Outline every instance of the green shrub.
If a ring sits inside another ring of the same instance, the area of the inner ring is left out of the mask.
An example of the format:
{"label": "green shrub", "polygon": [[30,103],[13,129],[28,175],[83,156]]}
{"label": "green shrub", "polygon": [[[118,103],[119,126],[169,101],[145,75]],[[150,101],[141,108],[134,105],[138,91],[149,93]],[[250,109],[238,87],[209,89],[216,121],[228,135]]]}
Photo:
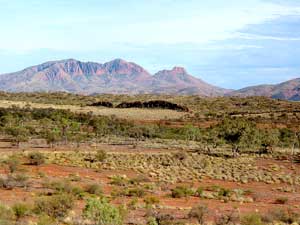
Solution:
{"label": "green shrub", "polygon": [[105,151],[101,149],[99,150],[97,150],[95,157],[95,159],[99,162],[104,162],[106,160],[107,156],[107,155],[106,151]]}
{"label": "green shrub", "polygon": [[17,220],[18,220],[23,217],[26,216],[29,211],[29,209],[27,205],[22,203],[18,203],[12,206],[12,210]]}
{"label": "green shrub", "polygon": [[12,221],[16,220],[15,219],[15,217],[13,211],[8,207],[2,204],[0,204],[0,224],[3,225],[10,225],[14,223]]}
{"label": "green shrub", "polygon": [[175,188],[171,190],[171,196],[174,198],[179,198],[186,197],[194,195],[194,191],[191,189],[187,187],[183,186],[179,186],[175,187]]}
{"label": "green shrub", "polygon": [[97,225],[122,225],[123,223],[123,217],[122,213],[120,209],[110,204],[107,200],[103,198],[99,200],[93,198],[88,200],[83,212],[83,216],[88,219],[91,220],[92,224]]}
{"label": "green shrub", "polygon": [[145,196],[145,192],[144,189],[138,187],[136,188],[132,188],[128,190],[127,196],[132,197],[141,197]]}
{"label": "green shrub", "polygon": [[39,152],[34,152],[30,153],[27,157],[28,159],[28,163],[31,165],[35,165],[36,166],[41,165],[45,163],[45,158],[43,154]]}
{"label": "green shrub", "polygon": [[196,193],[195,191],[196,196],[201,197],[203,196],[203,191],[204,191],[202,187],[198,187],[200,188],[197,188]]}
{"label": "green shrub", "polygon": [[48,188],[52,189],[56,191],[56,194],[60,194],[65,193],[70,194],[78,198],[80,198],[82,197],[84,192],[82,188],[78,186],[76,186],[72,184],[67,180],[56,180],[58,181],[54,181],[49,183],[45,182],[44,185],[47,189]]}
{"label": "green shrub", "polygon": [[154,217],[149,217],[147,220],[147,225],[159,225]]}
{"label": "green shrub", "polygon": [[263,224],[262,219],[260,215],[255,213],[253,214],[246,215],[241,218],[241,225],[264,225],[264,222]]}
{"label": "green shrub", "polygon": [[46,215],[43,215],[39,217],[37,223],[37,225],[57,225],[57,223],[54,218],[52,218]]}
{"label": "green shrub", "polygon": [[230,197],[232,193],[231,190],[224,188],[220,188],[218,192],[218,196],[221,197]]}
{"label": "green shrub", "polygon": [[137,208],[138,200],[138,198],[136,197],[132,199],[127,205],[129,209],[133,210]]}
{"label": "green shrub", "polygon": [[146,205],[155,205],[160,203],[159,197],[158,199],[156,196],[149,196],[145,198],[144,201]]}
{"label": "green shrub", "polygon": [[128,183],[128,181],[125,177],[117,175],[116,176],[112,176],[111,179],[111,180],[110,184],[118,186],[126,186]]}
{"label": "green shrub", "polygon": [[62,218],[66,216],[69,211],[73,208],[74,204],[74,200],[73,196],[66,194],[58,194],[60,195],[47,196],[39,198],[35,201],[34,211],[38,213],[43,213],[53,218]]}

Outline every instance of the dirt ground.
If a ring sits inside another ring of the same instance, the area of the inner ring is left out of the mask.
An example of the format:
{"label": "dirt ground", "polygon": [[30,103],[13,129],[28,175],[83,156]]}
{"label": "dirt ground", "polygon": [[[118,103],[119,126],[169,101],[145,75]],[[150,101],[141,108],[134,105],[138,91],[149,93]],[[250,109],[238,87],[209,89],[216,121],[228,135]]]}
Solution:
{"label": "dirt ground", "polygon": [[[244,214],[253,212],[266,213],[278,208],[290,208],[300,212],[300,186],[296,184],[278,183],[274,183],[270,184],[262,182],[254,182],[250,181],[246,183],[235,182],[219,179],[212,179],[205,177],[199,181],[174,183],[170,184],[166,183],[162,184],[148,174],[142,174],[149,179],[148,183],[154,184],[155,188],[147,192],[147,196],[154,196],[159,199],[159,203],[154,207],[161,212],[170,213],[179,219],[186,220],[188,212],[196,205],[207,205],[209,209],[209,217],[211,220],[219,214],[236,210],[240,213]],[[118,187],[111,184],[111,180],[112,176],[119,175],[132,179],[140,175],[136,170],[127,169],[123,170],[118,168],[112,169],[103,169],[99,170],[92,168],[87,168],[80,166],[70,166],[50,162],[39,166],[22,165],[22,170],[26,175],[30,177],[27,187],[23,188],[15,188],[11,190],[0,189],[0,202],[8,205],[12,205],[19,202],[25,202],[29,204],[33,204],[35,198],[45,191],[42,184],[45,179],[52,180],[63,179],[67,179],[73,176],[80,177],[77,181],[71,182],[81,187],[85,187],[88,183],[96,183],[101,185],[105,196],[110,197],[114,189],[121,189],[124,187]],[[196,189],[201,187],[206,191],[211,189],[211,187],[218,186],[226,189],[233,190],[237,189],[242,190],[246,193],[244,197],[250,199],[249,201],[235,201],[213,198],[212,199],[193,196],[178,198],[172,198],[170,195],[172,189],[177,186],[187,186]],[[300,175],[300,164],[292,163],[288,161],[280,161],[273,159],[265,159],[259,158],[255,160],[255,165],[261,169],[267,169],[275,165],[287,174],[294,175]],[[124,155],[129,154],[134,155],[138,153],[149,154],[162,154],[171,150],[144,148],[133,149],[128,146],[102,144],[101,148],[111,153]],[[147,211],[144,206],[144,196],[138,199],[137,207],[129,212],[127,219],[128,223],[133,220],[138,221],[142,224],[145,222]],[[131,202],[133,197],[120,196],[113,199],[113,204],[125,204]],[[84,205],[84,200],[77,200],[74,211],[80,213]],[[16,150],[1,148],[2,157],[12,152],[17,152],[20,150]],[[7,168],[3,165],[0,170],[1,175],[9,174]],[[42,148],[37,150],[46,154],[53,151],[53,149]],[[57,155],[66,151],[74,151],[74,149],[59,149],[56,153]],[[288,199],[286,203],[277,203],[280,198]]]}

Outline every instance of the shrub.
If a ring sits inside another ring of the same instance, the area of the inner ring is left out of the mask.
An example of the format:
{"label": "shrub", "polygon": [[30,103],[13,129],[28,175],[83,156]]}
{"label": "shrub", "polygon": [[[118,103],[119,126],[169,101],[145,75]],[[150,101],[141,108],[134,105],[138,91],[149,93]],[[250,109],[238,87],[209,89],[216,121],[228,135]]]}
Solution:
{"label": "shrub", "polygon": [[132,184],[137,184],[150,182],[150,179],[146,176],[142,174],[138,175],[138,176],[134,178],[129,180],[129,183]]}
{"label": "shrub", "polygon": [[215,225],[224,225],[239,224],[240,220],[240,217],[238,212],[234,210],[233,210],[229,212],[216,217],[215,218]]}
{"label": "shrub", "polygon": [[9,175],[5,177],[0,177],[0,188],[4,188],[5,189],[10,190],[16,187],[25,187],[27,186],[27,182],[28,178],[26,175],[22,174],[17,174],[15,175]]}
{"label": "shrub", "polygon": [[132,197],[141,197],[145,196],[145,192],[143,188],[137,187],[136,188],[132,188],[128,190],[128,192],[127,196]]}
{"label": "shrub", "polygon": [[203,195],[203,191],[204,191],[202,187],[200,187],[196,190],[195,194],[199,197],[202,197]]}
{"label": "shrub", "polygon": [[74,200],[72,196],[67,194],[61,194],[57,195],[42,197],[36,200],[34,208],[36,213],[43,213],[53,218],[62,218],[66,216],[69,211],[73,208],[74,204]]}
{"label": "shrub", "polygon": [[128,181],[125,177],[117,175],[118,176],[115,176],[111,177],[111,181],[110,184],[118,186],[126,186],[128,182]]}
{"label": "shrub", "polygon": [[14,174],[13,178],[15,181],[17,186],[20,187],[25,187],[27,186],[27,182],[29,178],[26,174],[21,173],[19,173],[15,175]]}
{"label": "shrub", "polygon": [[13,211],[8,207],[2,204],[0,204],[0,224],[3,225],[1,224],[5,225],[9,225],[13,223],[11,222],[15,219]]}
{"label": "shrub", "polygon": [[270,223],[275,221],[278,222],[282,222],[286,223],[291,224],[295,222],[299,222],[300,216],[299,214],[290,209],[286,209],[276,208],[271,211],[262,218],[264,222]]}
{"label": "shrub", "polygon": [[174,225],[177,224],[175,225],[179,224],[175,222],[175,219],[173,215],[167,214],[157,213],[155,213],[151,216],[155,219],[152,221],[154,221],[159,225]]}
{"label": "shrub", "polygon": [[98,162],[104,162],[107,157],[107,155],[106,151],[105,151],[101,149],[97,151],[95,157]]}
{"label": "shrub", "polygon": [[85,207],[83,212],[83,216],[88,219],[95,225],[122,225],[123,223],[123,217],[122,213],[120,209],[112,205],[105,199],[104,198],[100,200],[91,198],[93,199],[87,199],[87,203]]}
{"label": "shrub", "polygon": [[90,194],[99,195],[99,196],[103,194],[103,192],[101,186],[97,184],[91,184],[86,187],[86,192],[88,192]]}
{"label": "shrub", "polygon": [[72,185],[68,180],[59,180],[52,182],[48,183],[44,183],[44,186],[48,188],[50,188],[56,191],[57,194],[60,194],[65,193],[70,194],[76,197],[81,198],[84,192],[81,187]]}
{"label": "shrub", "polygon": [[5,162],[7,165],[10,172],[13,173],[17,171],[18,170],[21,163],[19,157],[16,155],[11,155]]}
{"label": "shrub", "polygon": [[218,196],[221,197],[230,197],[232,192],[231,191],[231,190],[224,188],[220,188],[218,192]]}
{"label": "shrub", "polygon": [[28,159],[28,163],[31,165],[35,165],[36,166],[41,165],[45,163],[45,158],[43,154],[39,152],[34,152],[30,153],[27,157]]}
{"label": "shrub", "polygon": [[286,197],[280,197],[275,200],[275,204],[286,204],[288,202],[288,198]]}
{"label": "shrub", "polygon": [[57,223],[54,218],[52,218],[46,215],[43,215],[39,217],[37,223],[37,225],[57,225]]}
{"label": "shrub", "polygon": [[154,217],[149,217],[147,220],[147,225],[159,225]]}
{"label": "shrub", "polygon": [[12,210],[17,220],[18,220],[23,217],[26,216],[29,211],[28,206],[22,203],[18,203],[14,205],[13,204]]}
{"label": "shrub", "polygon": [[160,201],[159,198],[158,198],[155,196],[149,196],[145,198],[144,201],[146,205],[154,205],[159,204]]}
{"label": "shrub", "polygon": [[187,153],[185,152],[179,151],[175,153],[174,152],[174,157],[179,160],[182,161],[186,159],[187,157]]}
{"label": "shrub", "polygon": [[138,198],[136,197],[132,199],[127,205],[128,208],[132,210],[136,209],[137,207],[138,202]]}
{"label": "shrub", "polygon": [[255,213],[253,214],[251,214],[243,216],[241,220],[241,225],[263,225],[264,223],[263,224],[262,219],[260,215]]}
{"label": "shrub", "polygon": [[200,225],[204,224],[204,219],[207,213],[208,213],[208,209],[206,205],[199,205],[194,207],[193,207],[189,213],[188,215],[190,218],[194,218],[197,219],[197,220]]}
{"label": "shrub", "polygon": [[190,196],[194,194],[194,191],[191,189],[187,187],[183,186],[177,186],[176,188],[172,189],[171,197],[172,196],[174,198],[179,198],[186,197]]}

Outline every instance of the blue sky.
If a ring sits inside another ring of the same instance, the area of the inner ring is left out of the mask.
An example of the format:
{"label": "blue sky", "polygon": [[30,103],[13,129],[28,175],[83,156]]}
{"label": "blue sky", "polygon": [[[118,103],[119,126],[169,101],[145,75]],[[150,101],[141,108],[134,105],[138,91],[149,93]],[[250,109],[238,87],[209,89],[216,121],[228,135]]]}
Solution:
{"label": "blue sky", "polygon": [[190,73],[211,83],[228,88],[237,88],[264,83],[275,83],[298,77],[300,77],[300,0],[212,0],[208,1],[190,0],[89,0],[82,1],[72,0],[0,0],[0,73],[12,72],[50,60],[69,58],[74,58],[85,61],[105,62],[114,58],[121,58],[138,63],[153,73],[161,69],[170,68],[176,65],[185,67]]}

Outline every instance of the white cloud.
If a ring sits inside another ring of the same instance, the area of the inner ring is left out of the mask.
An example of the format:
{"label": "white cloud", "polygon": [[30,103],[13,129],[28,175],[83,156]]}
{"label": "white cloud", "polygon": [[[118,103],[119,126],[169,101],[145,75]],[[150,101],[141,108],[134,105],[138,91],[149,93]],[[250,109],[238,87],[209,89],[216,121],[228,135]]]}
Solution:
{"label": "white cloud", "polygon": [[[212,0],[213,4],[196,1],[186,1],[191,4],[184,5],[181,12],[180,7],[181,1],[161,0],[149,4],[145,3],[144,7],[137,7],[136,18],[125,10],[132,12],[132,8],[119,8],[115,11],[106,11],[98,5],[99,10],[95,9],[89,9],[92,11],[83,11],[79,14],[80,8],[69,10],[60,5],[55,11],[51,11],[44,12],[42,6],[38,6],[38,10],[31,14],[27,14],[21,13],[19,18],[8,20],[0,20],[0,29],[5,32],[0,38],[0,48],[22,52],[45,48],[56,50],[91,50],[107,48],[117,49],[119,43],[130,43],[136,45],[173,44],[181,44],[188,43],[196,45],[205,45],[215,41],[236,37],[236,32],[246,26],[252,24],[257,24],[283,16],[290,15],[300,15],[300,7],[284,6],[283,5],[255,0],[241,2],[236,0],[227,1],[218,7],[216,3],[221,1]],[[257,37],[244,34],[239,34],[243,38],[274,38],[276,37],[258,36]],[[161,11],[157,2],[163,2]],[[130,1],[134,4],[138,4],[135,2]],[[160,11],[152,11],[155,9]]]}

